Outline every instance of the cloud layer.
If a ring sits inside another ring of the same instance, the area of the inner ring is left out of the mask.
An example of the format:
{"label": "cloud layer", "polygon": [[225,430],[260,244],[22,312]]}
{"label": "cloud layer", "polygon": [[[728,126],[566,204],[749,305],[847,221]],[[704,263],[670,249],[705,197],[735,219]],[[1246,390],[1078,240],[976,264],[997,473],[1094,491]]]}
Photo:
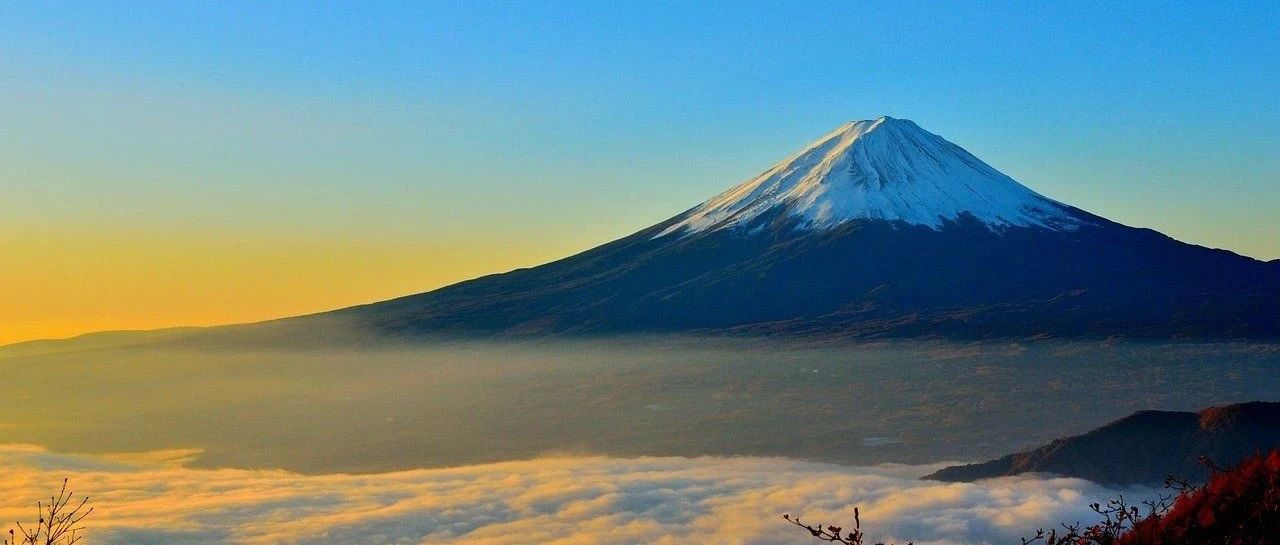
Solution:
{"label": "cloud layer", "polygon": [[192,451],[165,451],[126,456],[65,455],[28,445],[0,445],[0,520],[30,519],[34,500],[66,477],[97,506],[89,528],[90,543],[172,544],[185,543],[319,543],[515,545],[702,544],[706,545],[807,543],[807,535],[778,518],[784,511],[815,520],[845,523],[854,504],[862,507],[864,529],[872,539],[934,543],[1018,543],[1016,538],[1061,521],[1090,520],[1086,504],[1118,493],[1078,479],[1012,478],[973,484],[943,484],[915,480],[935,466],[881,466],[862,468],[767,458],[643,458],[569,457],[363,475],[304,475],[277,470],[195,469],[182,466]]}

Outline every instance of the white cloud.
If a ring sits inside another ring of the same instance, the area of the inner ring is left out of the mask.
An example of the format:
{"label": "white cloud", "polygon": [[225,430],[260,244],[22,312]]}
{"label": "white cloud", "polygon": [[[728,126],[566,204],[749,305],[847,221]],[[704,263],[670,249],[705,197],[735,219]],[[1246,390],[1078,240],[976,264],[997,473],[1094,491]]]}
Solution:
{"label": "white cloud", "polygon": [[706,545],[808,543],[808,535],[778,518],[784,512],[839,524],[846,523],[853,505],[862,506],[864,529],[872,539],[918,543],[1017,543],[1017,537],[1060,521],[1089,520],[1086,504],[1117,493],[1076,479],[1010,478],[975,484],[946,484],[916,480],[936,467],[904,466],[851,467],[767,458],[641,458],[569,457],[363,475],[302,475],[278,470],[196,469],[179,465],[194,454],[189,451],[167,451],[129,456],[85,456],[60,454],[30,446],[0,444],[0,521],[31,518],[33,502],[65,477],[97,507],[90,524],[90,543],[246,543],[319,543],[515,545],[692,544]]}

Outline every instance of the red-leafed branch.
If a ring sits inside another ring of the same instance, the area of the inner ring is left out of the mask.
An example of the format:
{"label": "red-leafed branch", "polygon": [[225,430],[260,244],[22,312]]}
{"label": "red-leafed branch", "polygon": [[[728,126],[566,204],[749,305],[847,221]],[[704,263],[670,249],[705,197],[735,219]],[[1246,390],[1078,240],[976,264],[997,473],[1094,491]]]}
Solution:
{"label": "red-leafed branch", "polygon": [[[815,538],[822,541],[852,545],[864,545],[865,536],[861,530],[860,523],[860,510],[855,506],[853,517],[854,526],[852,531],[845,532],[843,527],[822,524],[810,525],[801,521],[799,517],[793,517],[789,514],[785,514],[781,517],[794,525],[806,529]],[[875,545],[885,545],[883,542]],[[906,545],[913,545],[909,541]]]}

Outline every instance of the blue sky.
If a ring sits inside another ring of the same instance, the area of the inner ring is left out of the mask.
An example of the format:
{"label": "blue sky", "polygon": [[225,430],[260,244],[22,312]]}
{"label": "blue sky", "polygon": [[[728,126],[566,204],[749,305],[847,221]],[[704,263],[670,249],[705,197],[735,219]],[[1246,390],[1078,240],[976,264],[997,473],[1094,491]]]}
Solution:
{"label": "blue sky", "polygon": [[[277,313],[323,308],[423,289],[486,272],[536,264],[622,235],[664,219],[758,172],[844,121],[888,115],[915,120],[1042,193],[1128,224],[1154,227],[1178,238],[1269,259],[1280,257],[1280,5],[1279,3],[991,3],[509,2],[319,4],[292,2],[31,3],[7,6],[0,14],[0,182],[0,230],[34,245],[162,245],[186,264],[244,261],[229,241],[253,240],[265,253],[298,251],[368,260],[360,289],[283,306]],[[417,261],[362,255],[370,247],[415,254]],[[76,266],[65,255],[47,268]]]}

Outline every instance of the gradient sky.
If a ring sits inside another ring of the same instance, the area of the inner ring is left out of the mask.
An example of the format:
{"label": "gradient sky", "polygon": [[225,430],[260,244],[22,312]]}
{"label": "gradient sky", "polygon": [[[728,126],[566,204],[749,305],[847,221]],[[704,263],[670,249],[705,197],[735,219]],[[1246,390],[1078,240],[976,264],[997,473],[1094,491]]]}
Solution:
{"label": "gradient sky", "polygon": [[0,8],[0,343],[98,330],[239,322],[328,309],[424,290],[485,273],[536,264],[605,242],[669,217],[754,174],[844,121],[888,115],[916,120],[1040,192],[1126,224],[1152,227],[1184,240],[1271,260],[1280,254],[1280,2],[1251,3],[1072,5],[820,2],[783,6],[743,3],[360,3],[357,7],[290,2],[18,4]]}

